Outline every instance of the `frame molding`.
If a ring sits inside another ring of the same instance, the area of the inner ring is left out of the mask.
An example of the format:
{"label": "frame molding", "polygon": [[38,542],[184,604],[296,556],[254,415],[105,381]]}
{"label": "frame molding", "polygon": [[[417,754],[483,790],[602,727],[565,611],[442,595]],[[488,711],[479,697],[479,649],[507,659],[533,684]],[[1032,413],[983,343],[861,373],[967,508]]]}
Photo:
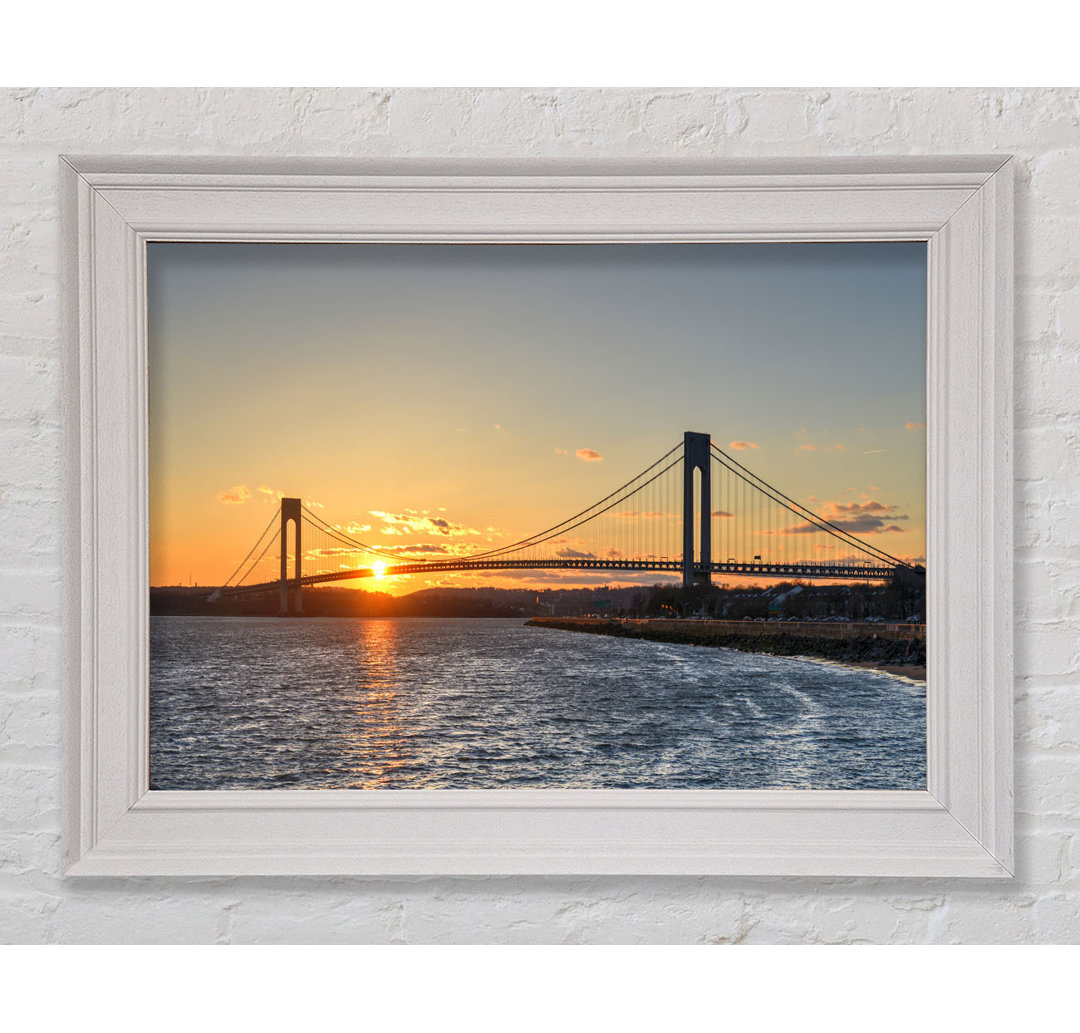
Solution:
{"label": "frame molding", "polygon": [[[1010,877],[1013,869],[1012,654],[1012,173],[1009,157],[998,155],[581,164],[61,156],[64,214],[66,636],[64,869],[68,876],[292,874],[530,874],[621,873],[851,876]],[[293,791],[149,792],[148,788],[148,552],[145,244],[167,240],[578,241],[926,240],[928,244],[928,790],[924,791]]]}

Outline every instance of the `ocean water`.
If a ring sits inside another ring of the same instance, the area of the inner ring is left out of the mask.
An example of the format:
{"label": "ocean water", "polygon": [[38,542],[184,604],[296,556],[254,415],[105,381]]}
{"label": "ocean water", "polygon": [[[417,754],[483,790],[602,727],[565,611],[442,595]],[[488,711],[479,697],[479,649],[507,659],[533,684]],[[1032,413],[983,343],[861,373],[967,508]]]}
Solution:
{"label": "ocean water", "polygon": [[526,627],[521,620],[153,617],[151,623],[150,785],[154,789],[492,789],[496,788],[923,789],[926,783],[926,686],[877,672],[803,660]]}

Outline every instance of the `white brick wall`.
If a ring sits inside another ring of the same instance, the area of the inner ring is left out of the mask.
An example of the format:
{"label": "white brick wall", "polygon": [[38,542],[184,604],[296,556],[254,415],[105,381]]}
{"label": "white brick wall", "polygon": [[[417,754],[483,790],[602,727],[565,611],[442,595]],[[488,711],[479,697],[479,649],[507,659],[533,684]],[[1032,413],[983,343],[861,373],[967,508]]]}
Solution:
{"label": "white brick wall", "polygon": [[[1080,366],[1080,90],[449,90],[16,90],[0,91],[0,793],[0,942],[1080,942]],[[1017,156],[1016,537],[1016,671],[1018,878],[1009,886],[934,880],[881,881],[688,878],[144,879],[66,882],[59,879],[60,519],[57,154],[64,152],[290,155],[659,156],[997,152]]]}

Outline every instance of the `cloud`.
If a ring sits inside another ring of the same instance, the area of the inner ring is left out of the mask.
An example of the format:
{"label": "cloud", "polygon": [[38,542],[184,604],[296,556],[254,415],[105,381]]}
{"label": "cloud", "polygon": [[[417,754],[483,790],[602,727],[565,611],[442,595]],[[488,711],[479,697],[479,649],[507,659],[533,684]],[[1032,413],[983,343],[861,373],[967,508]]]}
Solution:
{"label": "cloud", "polygon": [[738,440],[729,442],[729,448],[736,450],[758,449],[759,445],[755,442]]}
{"label": "cloud", "polygon": [[602,461],[604,457],[599,451],[589,448],[580,448],[573,452],[567,449],[556,447],[553,454],[566,456],[575,455],[581,460],[587,462],[595,462]]}
{"label": "cloud", "polygon": [[504,429],[501,425],[496,423],[492,425],[493,429],[497,432],[501,434],[505,434],[506,433]]}
{"label": "cloud", "polygon": [[872,449],[870,450],[866,450],[862,453],[865,455],[876,454],[881,453],[887,451],[884,449]]}
{"label": "cloud", "polygon": [[714,510],[711,515],[715,518],[733,518],[734,514],[726,511],[720,510]]}
{"label": "cloud", "polygon": [[797,446],[797,449],[801,451],[815,451],[815,446],[811,444],[803,443]]}
{"label": "cloud", "polygon": [[565,548],[556,552],[556,557],[563,559],[596,559],[595,553],[590,552],[583,552],[575,550],[571,548]]}
{"label": "cloud", "polygon": [[[446,542],[442,543],[423,542],[406,544],[382,544],[378,546],[379,552],[404,562],[427,557],[438,559],[467,559],[481,547],[475,544]],[[369,563],[372,558],[369,552],[359,547],[338,546],[340,547],[314,548],[305,551],[305,555],[316,557],[329,557],[345,555],[364,557],[364,562]]]}
{"label": "cloud", "polygon": [[382,551],[394,552],[404,558],[413,555],[421,556],[429,555],[436,559],[442,557],[450,559],[469,559],[479,552],[485,551],[481,545],[469,543],[418,543],[410,545],[390,546],[381,546]]}
{"label": "cloud", "polygon": [[[869,499],[861,502],[825,502],[818,511],[818,515],[837,527],[852,534],[902,533],[904,529],[895,522],[908,520],[909,516],[896,512],[897,507],[885,504],[875,500]],[[821,529],[810,520],[776,531],[761,531],[763,535],[784,535],[817,533]]]}
{"label": "cloud", "polygon": [[395,514],[383,511],[368,511],[374,516],[382,520],[384,525],[380,533],[387,535],[420,534],[432,534],[451,537],[470,535],[480,535],[482,532],[462,524],[455,523],[442,517],[432,517],[427,510],[421,512],[409,509],[405,513]]}
{"label": "cloud", "polygon": [[868,499],[864,497],[865,501],[845,503],[837,502],[828,502],[824,504],[826,509],[832,508],[837,512],[869,512],[882,513],[895,511],[896,507],[882,503],[876,500]]}
{"label": "cloud", "polygon": [[237,485],[228,490],[218,493],[216,497],[218,501],[224,504],[242,504],[252,497],[252,493],[248,487],[244,485]]}
{"label": "cloud", "polygon": [[905,430],[925,430],[925,424],[921,422],[908,421],[905,425]]}
{"label": "cloud", "polygon": [[283,497],[283,493],[275,491],[276,490],[266,485],[258,485],[257,491],[263,494],[277,498]]}

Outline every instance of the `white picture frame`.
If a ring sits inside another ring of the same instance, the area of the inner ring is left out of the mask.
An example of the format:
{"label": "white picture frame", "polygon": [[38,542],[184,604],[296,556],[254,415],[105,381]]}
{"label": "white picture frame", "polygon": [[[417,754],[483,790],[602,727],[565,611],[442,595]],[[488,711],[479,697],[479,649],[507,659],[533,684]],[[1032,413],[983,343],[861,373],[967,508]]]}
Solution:
{"label": "white picture frame", "polygon": [[[67,876],[165,875],[618,873],[1009,878],[1013,869],[1012,664],[1012,170],[1006,155],[645,162],[626,164],[395,162],[64,156],[65,301],[66,635],[64,868]],[[153,240],[406,241],[663,241],[924,240],[928,242],[928,693],[927,791],[467,790],[149,792],[146,242]]]}

